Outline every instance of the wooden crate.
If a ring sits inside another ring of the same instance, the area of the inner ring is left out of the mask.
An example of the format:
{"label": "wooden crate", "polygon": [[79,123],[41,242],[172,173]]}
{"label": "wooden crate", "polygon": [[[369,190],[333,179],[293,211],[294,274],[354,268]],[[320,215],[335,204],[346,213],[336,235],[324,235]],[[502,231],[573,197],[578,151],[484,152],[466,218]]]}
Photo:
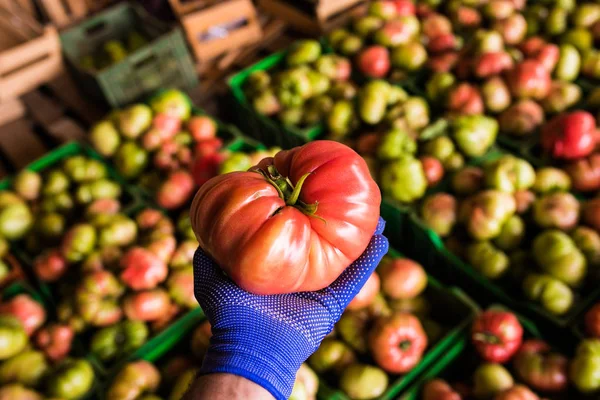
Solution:
{"label": "wooden crate", "polygon": [[23,95],[19,98],[0,104],[0,179],[8,174],[15,172],[55,147],[71,140],[84,140],[87,131],[91,125],[105,114],[107,110],[99,108],[80,95],[75,85],[69,76],[64,73],[44,85]]}
{"label": "wooden crate", "polygon": [[[181,18],[181,23],[190,46],[197,62],[205,62],[213,59],[229,51],[234,50],[259,41],[262,37],[262,31],[255,8],[250,0],[231,0],[233,1],[220,2],[212,6],[186,15]],[[243,21],[243,25],[227,30],[226,36],[210,38],[206,36],[216,32],[222,28],[239,21]]]}
{"label": "wooden crate", "polygon": [[169,3],[175,14],[180,17],[190,13],[197,10],[208,7],[219,2],[221,0],[169,0]]}
{"label": "wooden crate", "polygon": [[13,11],[24,13],[30,17],[37,20],[38,18],[37,11],[33,0],[0,0],[0,7],[6,9]]}
{"label": "wooden crate", "polygon": [[86,0],[37,0],[41,10],[45,17],[59,28],[65,27],[85,17],[89,12],[89,2]]}
{"label": "wooden crate", "polygon": [[364,14],[367,4],[367,0],[320,0],[315,3],[304,0],[297,1],[285,0],[258,0],[258,4],[261,9],[267,13],[281,19],[295,29],[312,36],[318,36],[322,34],[344,25],[354,16]]}
{"label": "wooden crate", "polygon": [[0,30],[4,33],[0,37],[0,103],[13,99],[26,92],[55,77],[63,70],[60,41],[57,31],[54,27],[43,28],[35,21],[23,14],[18,15],[11,12],[2,13],[0,17]]}

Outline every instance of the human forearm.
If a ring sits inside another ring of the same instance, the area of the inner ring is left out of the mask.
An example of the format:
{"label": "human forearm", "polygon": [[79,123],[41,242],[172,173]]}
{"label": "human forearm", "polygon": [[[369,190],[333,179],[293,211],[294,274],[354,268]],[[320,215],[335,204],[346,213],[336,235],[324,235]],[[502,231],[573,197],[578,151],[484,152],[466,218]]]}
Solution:
{"label": "human forearm", "polygon": [[235,375],[223,373],[215,373],[206,375],[198,376],[193,382],[183,400],[239,400],[245,399],[262,400],[273,400],[273,396],[266,390],[257,384],[245,378]]}

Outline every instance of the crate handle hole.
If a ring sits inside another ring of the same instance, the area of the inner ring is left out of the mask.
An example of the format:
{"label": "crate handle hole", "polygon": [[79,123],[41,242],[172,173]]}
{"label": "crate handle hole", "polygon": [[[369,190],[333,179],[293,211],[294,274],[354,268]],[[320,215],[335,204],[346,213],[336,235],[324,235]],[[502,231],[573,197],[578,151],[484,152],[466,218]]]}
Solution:
{"label": "crate handle hole", "polygon": [[243,17],[232,21],[231,21],[218,25],[212,26],[207,30],[198,34],[197,38],[199,42],[206,42],[219,39],[222,39],[228,36],[232,32],[240,29],[249,25],[250,23],[248,18]]}
{"label": "crate handle hole", "polygon": [[138,61],[134,64],[134,68],[137,69],[143,68],[143,67],[153,63],[157,58],[154,54],[149,54],[149,55]]}
{"label": "crate handle hole", "polygon": [[86,29],[85,32],[87,36],[95,36],[102,32],[106,29],[106,23],[103,21],[97,22],[99,23],[94,24]]}

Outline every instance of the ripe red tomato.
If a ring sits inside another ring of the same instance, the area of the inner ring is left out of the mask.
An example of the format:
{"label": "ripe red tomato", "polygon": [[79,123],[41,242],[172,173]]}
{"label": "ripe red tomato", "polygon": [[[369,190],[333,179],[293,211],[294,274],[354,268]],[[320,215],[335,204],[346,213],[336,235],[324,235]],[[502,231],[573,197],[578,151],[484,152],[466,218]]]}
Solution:
{"label": "ripe red tomato", "polygon": [[120,263],[123,270],[121,273],[120,278],[126,285],[134,290],[151,289],[155,287],[166,279],[168,272],[167,264],[150,251],[140,247],[134,247],[127,252],[122,258]]}
{"label": "ripe red tomato", "polygon": [[58,324],[54,323],[44,327],[36,334],[35,341],[36,346],[42,350],[48,359],[56,362],[61,360],[69,354],[74,336],[74,332],[73,328],[65,324]]}
{"label": "ripe red tomato", "polygon": [[585,192],[596,191],[600,189],[600,153],[593,153],[589,157],[577,160],[566,166],[565,169],[571,178],[574,190]]}
{"label": "ripe red tomato", "polygon": [[206,140],[211,139],[215,137],[217,132],[217,126],[213,119],[207,116],[193,116],[189,121],[187,126],[193,138],[196,142],[200,142]]}
{"label": "ripe red tomato", "polygon": [[534,393],[530,389],[523,385],[516,385],[511,388],[497,395],[493,400],[539,400],[540,398]]}
{"label": "ripe red tomato", "polygon": [[449,110],[460,115],[465,115],[480,114],[484,112],[484,104],[479,90],[476,86],[466,83],[462,83],[450,90],[447,100],[447,106]]}
{"label": "ripe red tomato", "polygon": [[586,312],[584,321],[585,325],[586,332],[590,337],[600,338],[600,303],[596,303],[590,310]]}
{"label": "ripe red tomato", "polygon": [[421,359],[423,353],[427,345],[428,340],[425,332],[418,318],[408,313],[396,313],[391,316],[379,319],[369,333],[369,346],[373,357],[378,365],[385,370],[391,373],[406,373],[416,366]]}
{"label": "ripe red tomato", "polygon": [[157,203],[162,207],[168,209],[174,209],[182,206],[190,199],[193,194],[194,186],[194,181],[191,174],[185,170],[179,170],[172,173],[166,181],[161,185],[156,194]]}
{"label": "ripe red tomato", "polygon": [[514,367],[517,374],[524,383],[536,390],[547,392],[560,392],[566,389],[568,384],[568,361],[566,357],[558,353],[552,352],[550,347],[546,342],[536,339],[525,340],[514,359]]}
{"label": "ripe red tomato", "polygon": [[33,299],[27,294],[19,294],[11,299],[7,302],[0,305],[0,314],[10,314],[20,320],[26,333],[30,336],[34,332],[43,325],[46,319],[46,313],[42,305]]}
{"label": "ripe red tomato", "polygon": [[435,72],[449,72],[457,64],[459,60],[459,56],[458,52],[448,52],[443,54],[433,56],[428,59],[427,64],[428,68]]}
{"label": "ripe red tomato", "polygon": [[427,181],[429,186],[434,186],[441,181],[444,175],[444,171],[442,163],[437,159],[433,157],[429,156],[421,156],[420,159]]}
{"label": "ripe red tomato", "polygon": [[212,178],[218,175],[219,167],[228,157],[226,153],[213,153],[197,158],[195,162],[193,163],[191,171],[195,183],[198,187],[202,185]]}
{"label": "ripe red tomato", "polygon": [[380,287],[380,279],[377,273],[374,272],[369,278],[358,294],[357,294],[346,308],[350,310],[354,310],[361,309],[370,305],[379,291]]}
{"label": "ripe red tomato", "polygon": [[204,140],[199,142],[195,144],[194,154],[196,157],[200,157],[215,153],[221,149],[223,145],[223,141],[217,137],[213,137],[215,138]]}
{"label": "ripe red tomato", "polygon": [[541,100],[550,92],[551,79],[550,74],[543,64],[534,60],[527,60],[517,65],[507,73],[507,83],[513,95],[519,98],[532,98],[536,100]]}
{"label": "ripe red tomato", "polygon": [[152,123],[153,127],[161,140],[167,140],[172,138],[180,131],[181,127],[181,121],[178,117],[170,115],[166,113],[158,113],[154,118]]}
{"label": "ripe red tomato", "polygon": [[48,282],[53,282],[59,279],[66,271],[68,266],[64,258],[58,249],[54,249],[45,253],[44,253],[35,259],[33,265],[36,275],[40,280]]}
{"label": "ripe red tomato", "polygon": [[393,0],[393,2],[396,8],[397,15],[400,16],[406,16],[415,15],[416,13],[416,8],[414,3],[410,0]]}
{"label": "ripe red tomato", "polygon": [[248,291],[259,294],[272,294],[319,290],[329,285],[365,250],[377,225],[381,200],[380,191],[371,176],[366,163],[356,152],[343,144],[331,141],[315,141],[294,149],[277,153],[274,158],[266,158],[248,172],[235,172],[215,177],[200,188],[192,204],[190,215],[193,227],[200,245],[225,271],[239,286]]}
{"label": "ripe red tomato", "polygon": [[370,46],[362,51],[358,56],[358,69],[366,76],[374,78],[381,78],[386,76],[390,69],[391,64],[390,63],[389,51],[383,46]]}
{"label": "ripe red tomato", "polygon": [[385,295],[393,299],[411,299],[419,295],[425,288],[427,284],[427,276],[422,266],[414,261],[404,258],[391,259],[381,264],[377,270],[380,276],[382,283],[382,290]]}
{"label": "ripe red tomato", "polygon": [[474,322],[472,327],[471,338],[476,349],[482,358],[488,362],[503,363],[509,360],[517,351],[522,343],[523,329],[516,316],[513,313],[496,310],[488,310],[479,315]]}
{"label": "ripe red tomato", "polygon": [[126,296],[123,302],[123,309],[126,316],[132,320],[151,321],[155,321],[166,315],[171,305],[169,296],[165,290],[161,289],[154,289],[151,290],[136,292],[130,294]]}
{"label": "ripe red tomato", "polygon": [[448,383],[441,379],[435,379],[426,383],[423,388],[422,396],[422,400],[461,400],[461,396],[456,392],[452,388]]}

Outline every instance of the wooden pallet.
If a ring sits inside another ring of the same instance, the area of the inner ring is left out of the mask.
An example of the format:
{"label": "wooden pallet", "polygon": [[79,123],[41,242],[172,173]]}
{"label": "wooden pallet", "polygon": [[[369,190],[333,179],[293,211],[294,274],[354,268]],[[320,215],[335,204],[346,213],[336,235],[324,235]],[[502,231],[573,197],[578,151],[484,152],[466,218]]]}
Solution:
{"label": "wooden pallet", "polygon": [[63,74],[44,85],[23,95],[18,99],[0,104],[0,178],[17,171],[53,148],[68,141],[84,139],[86,132],[91,125],[105,114],[106,110],[92,104],[80,95],[74,84],[67,75]]}

